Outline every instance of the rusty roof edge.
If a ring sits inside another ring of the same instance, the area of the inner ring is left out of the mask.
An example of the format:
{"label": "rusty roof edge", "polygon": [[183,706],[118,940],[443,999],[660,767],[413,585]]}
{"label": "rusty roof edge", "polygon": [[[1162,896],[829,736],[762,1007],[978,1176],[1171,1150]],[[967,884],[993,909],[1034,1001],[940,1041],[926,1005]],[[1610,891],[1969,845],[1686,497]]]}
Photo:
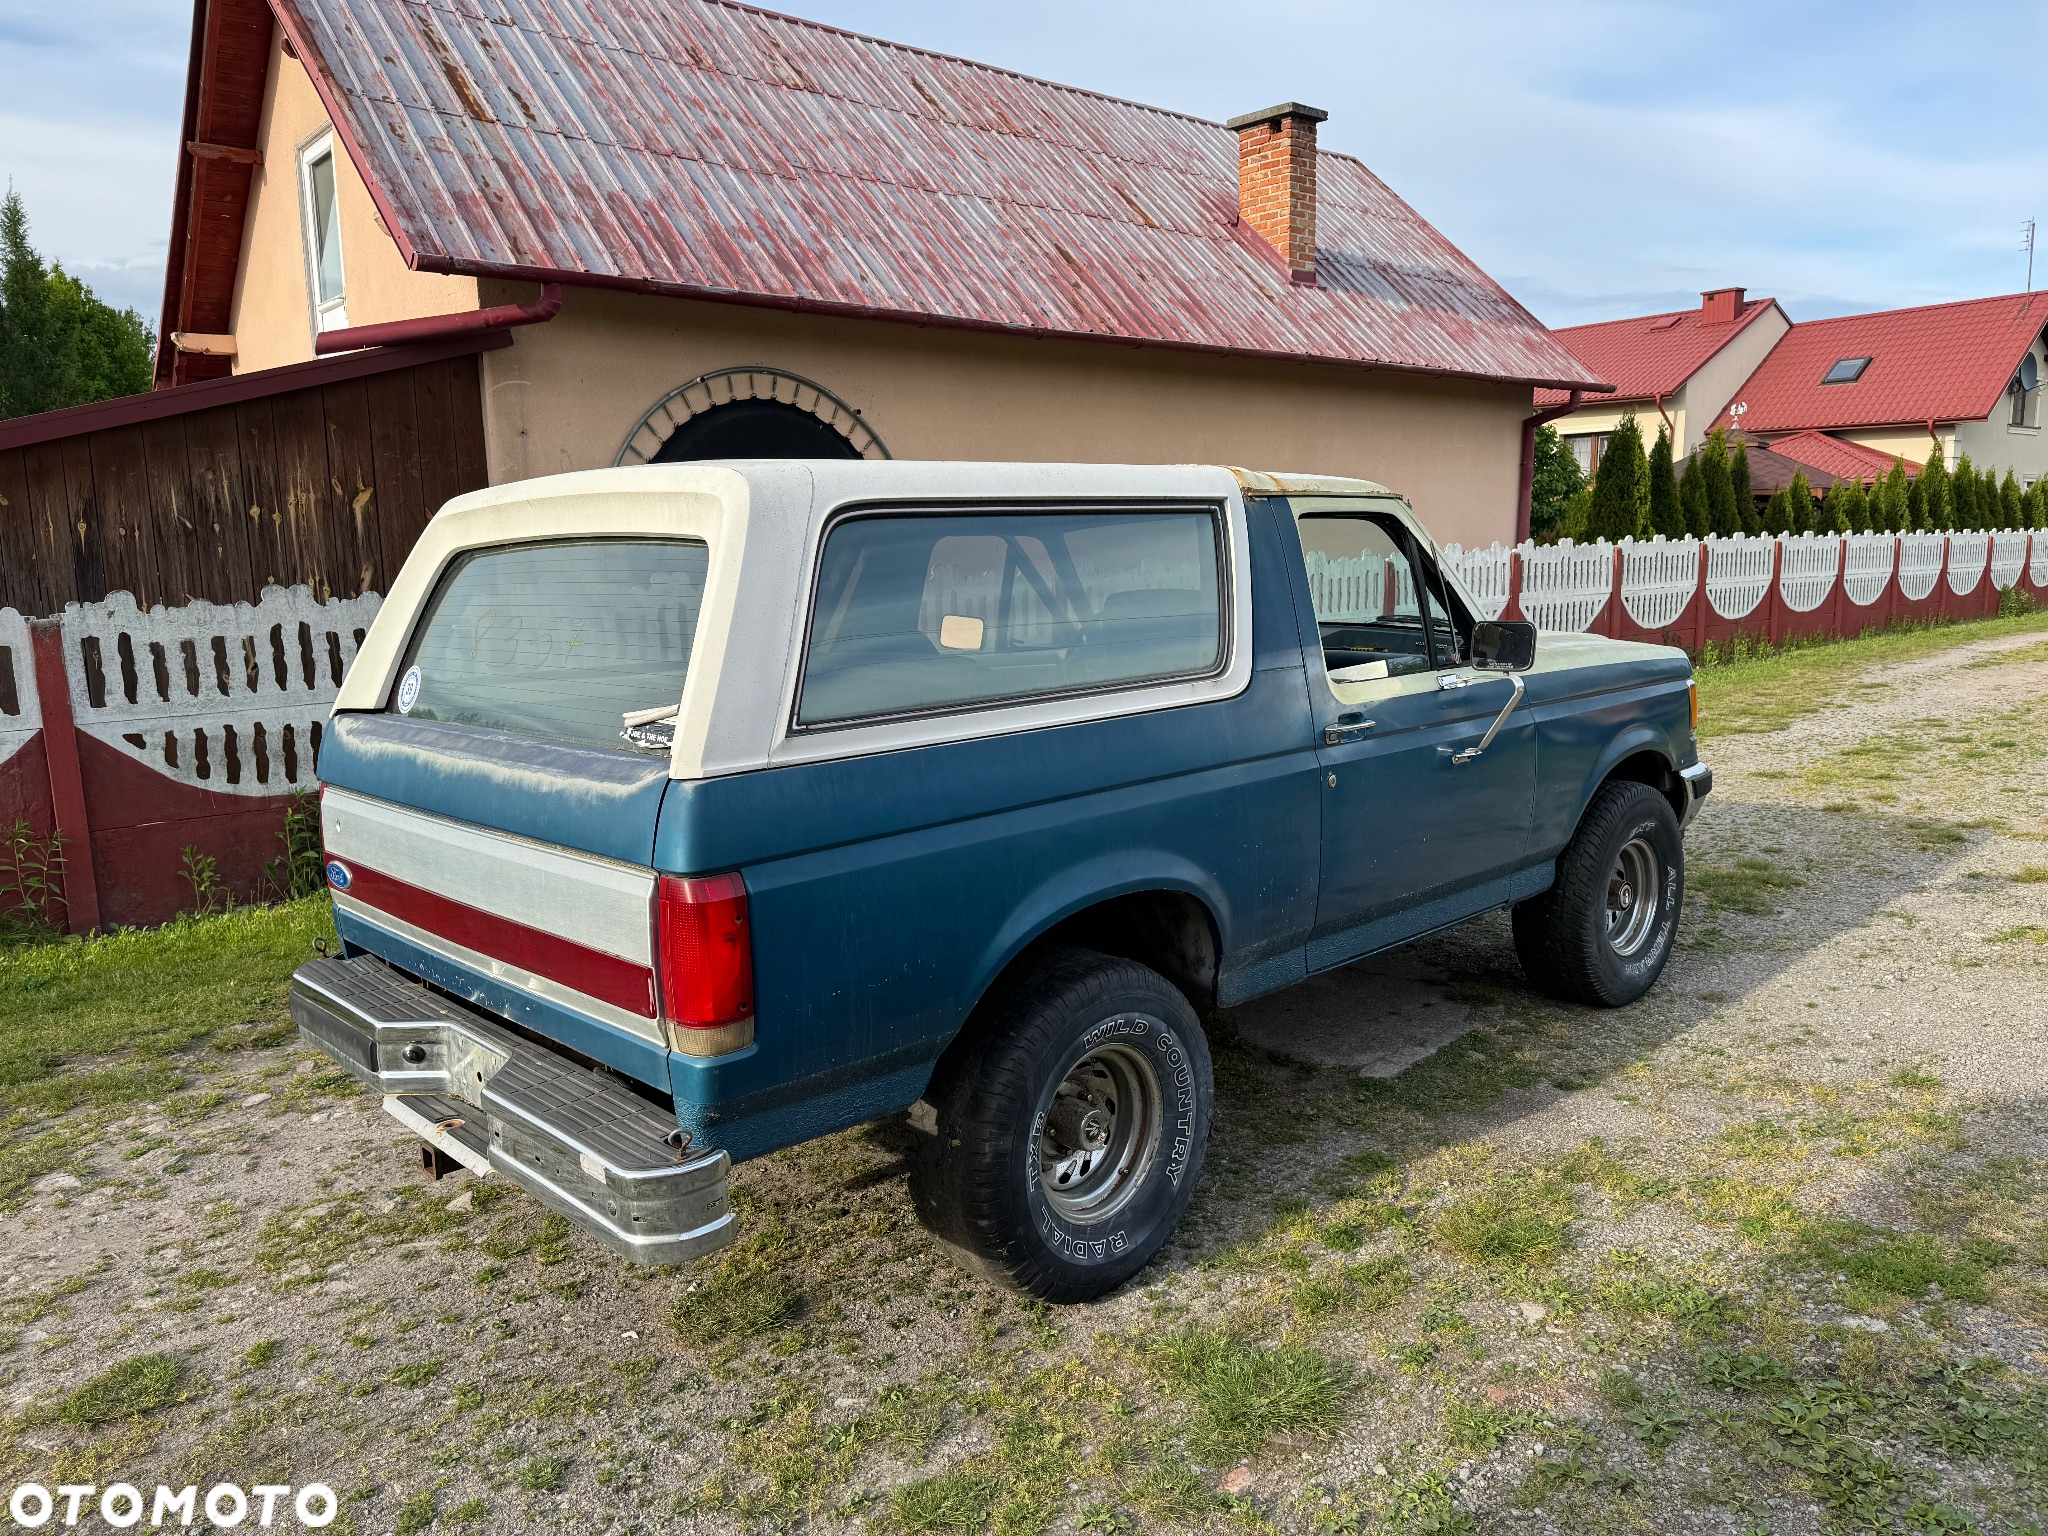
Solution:
{"label": "rusty roof edge", "polygon": [[421,271],[421,255],[412,242],[358,138],[352,115],[342,109],[352,98],[331,76],[292,0],[267,0],[274,19],[292,46],[313,87],[337,139],[341,142],[371,198],[386,231],[409,268]]}
{"label": "rusty roof edge", "polygon": [[1229,356],[1467,380],[1519,387],[1607,392],[1614,386],[1598,380],[1559,381],[1535,376],[1497,374],[1394,361],[1217,345],[1172,339],[1009,324],[947,314],[843,303],[800,296],[719,289],[567,270],[489,263],[429,252],[419,257],[418,271],[537,283],[681,298],[915,326],[928,326],[1051,341],[1070,341]]}

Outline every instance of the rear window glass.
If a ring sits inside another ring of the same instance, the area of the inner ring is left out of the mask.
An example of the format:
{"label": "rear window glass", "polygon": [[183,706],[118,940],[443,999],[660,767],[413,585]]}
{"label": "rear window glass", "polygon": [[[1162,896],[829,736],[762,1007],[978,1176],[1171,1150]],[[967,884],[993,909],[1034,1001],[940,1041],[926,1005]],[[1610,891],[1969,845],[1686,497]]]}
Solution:
{"label": "rear window glass", "polygon": [[439,585],[405,659],[392,705],[412,718],[467,724],[593,747],[659,749],[673,726],[657,720],[631,743],[621,734],[633,718],[674,710],[681,698],[702,599],[709,550],[702,543],[610,540],[523,544],[462,555]]}
{"label": "rear window glass", "polygon": [[842,523],[828,536],[822,559],[797,720],[805,726],[931,711],[1212,672],[1220,663],[1223,627],[1217,519],[1208,511],[1078,511],[862,517]]}

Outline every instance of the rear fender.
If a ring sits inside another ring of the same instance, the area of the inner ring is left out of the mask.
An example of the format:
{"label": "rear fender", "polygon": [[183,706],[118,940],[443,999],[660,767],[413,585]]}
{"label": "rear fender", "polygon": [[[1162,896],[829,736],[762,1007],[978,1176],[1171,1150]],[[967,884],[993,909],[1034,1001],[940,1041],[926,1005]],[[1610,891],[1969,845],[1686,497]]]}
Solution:
{"label": "rear fender", "polygon": [[1211,874],[1183,857],[1160,849],[1123,850],[1060,871],[1022,898],[977,960],[966,991],[967,1005],[960,1012],[964,1021],[978,1007],[996,981],[1023,952],[1062,921],[1090,907],[1115,898],[1150,891],[1169,891],[1190,895],[1206,909],[1215,928],[1220,957],[1229,954],[1230,912],[1227,896]]}

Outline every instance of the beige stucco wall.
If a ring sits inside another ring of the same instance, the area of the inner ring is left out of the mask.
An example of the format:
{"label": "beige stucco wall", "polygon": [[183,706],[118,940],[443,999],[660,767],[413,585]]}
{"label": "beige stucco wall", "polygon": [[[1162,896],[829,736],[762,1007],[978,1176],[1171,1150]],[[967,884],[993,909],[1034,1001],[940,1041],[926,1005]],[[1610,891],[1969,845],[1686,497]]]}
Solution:
{"label": "beige stucco wall", "polygon": [[[1932,454],[1932,442],[1925,427],[1838,431],[1830,434],[1911,463],[1925,464]],[[1948,464],[1952,465],[1957,458],[1956,431],[1953,424],[1935,423]]]}
{"label": "beige stucco wall", "polygon": [[[329,124],[302,63],[285,55],[274,30],[259,141],[265,160],[252,176],[233,312],[237,373],[304,361],[314,356],[308,280],[297,185],[297,150]],[[351,326],[477,308],[475,279],[416,273],[408,268],[382,222],[356,168],[339,145],[336,160],[346,319]]]}
{"label": "beige stucco wall", "polygon": [[1688,379],[1681,396],[1684,417],[1683,452],[1688,453],[1701,444],[1723,409],[1734,399],[1792,325],[1776,303],[1756,317]]}
{"label": "beige stucco wall", "polygon": [[[857,408],[897,458],[1103,462],[1213,462],[1369,477],[1407,494],[1437,539],[1473,545],[1512,538],[1522,418],[1529,412],[1528,389],[1313,365],[1263,362],[1085,342],[1046,341],[585,289],[569,289],[557,320],[513,332],[513,346],[483,355],[487,442],[492,482],[610,464],[644,413],[668,392],[707,371],[738,366],[778,367],[816,382]],[[536,287],[485,282],[483,303],[528,301]]]}
{"label": "beige stucco wall", "polygon": [[1572,436],[1612,432],[1632,406],[1646,443],[1654,441],[1656,431],[1668,416],[1677,457],[1689,453],[1703,442],[1723,408],[1731,401],[1790,327],[1789,320],[1775,303],[1735,335],[1674,392],[1664,397],[1662,416],[1655,401],[1614,402],[1595,399],[1573,413],[1551,423],[1563,435]]}

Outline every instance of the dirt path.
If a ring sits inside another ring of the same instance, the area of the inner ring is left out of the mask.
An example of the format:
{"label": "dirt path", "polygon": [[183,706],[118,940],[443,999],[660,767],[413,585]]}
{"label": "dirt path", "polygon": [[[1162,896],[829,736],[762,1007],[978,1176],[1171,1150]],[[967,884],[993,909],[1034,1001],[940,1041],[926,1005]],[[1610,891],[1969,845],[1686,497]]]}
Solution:
{"label": "dirt path", "polygon": [[[1848,700],[1774,734],[1710,740],[1717,791],[1688,838],[1691,894],[1678,953],[1653,996],[1618,1015],[1555,1006],[1522,984],[1503,919],[1490,919],[1212,1020],[1223,1104],[1203,1197],[1170,1259],[1116,1298],[1056,1313],[1024,1305],[958,1270],[913,1221],[894,1127],[862,1129],[742,1168],[735,1184],[748,1235],[727,1257],[688,1273],[629,1270],[495,1180],[420,1181],[409,1139],[336,1074],[292,1047],[225,1057],[166,1111],[122,1121],[0,1224],[0,1483],[332,1483],[349,1529],[748,1530],[775,1528],[1112,1532],[1220,1524],[1296,1532],[2036,1530],[2048,1491],[2048,658],[2032,638],[1976,643],[1860,677]],[[140,1357],[155,1364],[78,1396],[95,1374]]]}

